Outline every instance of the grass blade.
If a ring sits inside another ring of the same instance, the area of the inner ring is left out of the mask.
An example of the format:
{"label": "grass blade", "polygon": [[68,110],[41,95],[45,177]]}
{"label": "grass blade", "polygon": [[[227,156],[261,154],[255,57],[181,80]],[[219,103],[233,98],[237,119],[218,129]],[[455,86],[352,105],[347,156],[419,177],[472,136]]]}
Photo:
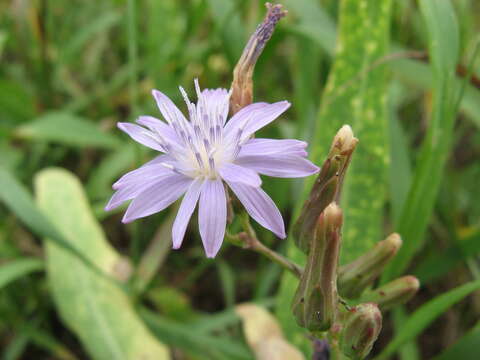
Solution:
{"label": "grass blade", "polygon": [[480,281],[475,281],[463,285],[456,288],[435,298],[422,306],[411,315],[408,318],[400,330],[379,356],[376,357],[375,360],[387,359],[398,350],[401,345],[413,339],[425,329],[428,325],[452,306],[474,291],[480,288]]}
{"label": "grass blade", "polygon": [[0,166],[0,200],[16,215],[35,233],[40,236],[47,238],[52,242],[76,256],[86,264],[97,271],[99,271],[88,259],[69,243],[38,207],[34,203],[28,191],[4,168]]}
{"label": "grass blade", "polygon": [[216,360],[230,359],[235,360],[249,360],[254,359],[247,347],[242,344],[233,341],[227,338],[223,338],[216,335],[209,335],[196,331],[192,331],[191,327],[187,325],[178,323],[160,316],[147,309],[140,309],[140,314],[153,333],[171,346],[178,347],[193,353],[199,353],[209,359]]}
{"label": "grass blade", "polygon": [[82,147],[116,148],[121,144],[117,138],[110,134],[103,132],[93,123],[83,118],[67,112],[50,112],[26,124],[19,127],[15,130],[15,135],[23,139],[47,141],[61,143],[66,145]]}
{"label": "grass blade", "polygon": [[385,282],[399,276],[408,265],[411,259],[423,241],[436,199],[444,166],[451,148],[455,115],[457,110],[458,90],[455,80],[455,71],[459,53],[459,36],[458,25],[450,1],[422,0],[419,5],[428,29],[429,39],[429,47],[433,77],[433,111],[431,117],[431,122],[421,150],[417,166],[412,181],[411,187],[400,218],[397,230],[404,240],[404,244],[392,262],[382,276],[382,281]]}
{"label": "grass blade", "polygon": [[42,260],[34,258],[25,258],[21,259],[16,259],[10,262],[4,264],[0,266],[0,289],[19,278],[24,276],[32,272],[42,270],[44,267],[44,263]]}
{"label": "grass blade", "polygon": [[473,328],[453,345],[446,350],[438,356],[432,360],[456,360],[460,359],[465,360],[476,360],[478,357],[478,346],[480,343],[480,321]]}

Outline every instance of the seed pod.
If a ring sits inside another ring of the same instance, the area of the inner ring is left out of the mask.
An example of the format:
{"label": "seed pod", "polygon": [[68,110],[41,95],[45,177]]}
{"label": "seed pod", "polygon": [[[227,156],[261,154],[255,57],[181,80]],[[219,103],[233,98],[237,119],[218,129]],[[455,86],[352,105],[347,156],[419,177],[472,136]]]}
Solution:
{"label": "seed pod", "polygon": [[382,315],[376,304],[372,303],[365,303],[354,307],[349,310],[346,316],[340,339],[340,348],[343,353],[352,359],[364,359],[370,352],[374,343],[377,339],[382,327]]}
{"label": "seed pod", "polygon": [[402,244],[402,240],[398,234],[394,233],[384,240],[378,243],[366,253],[351,263],[341,267],[340,266],[338,278],[338,287],[340,295],[347,298],[356,298],[360,296],[365,289],[371,285],[376,278],[380,275],[384,268],[395,255]]}
{"label": "seed pod", "polygon": [[414,296],[420,287],[420,282],[415,276],[404,276],[388,283],[374,290],[368,292],[362,297],[362,301],[370,301],[378,304],[381,310],[387,310],[396,305],[404,304]]}
{"label": "seed pod", "polygon": [[293,301],[292,308],[294,314],[299,325],[311,331],[324,331],[329,329],[335,320],[338,301],[338,296],[336,286],[337,268],[341,237],[341,228],[343,219],[341,210],[335,203],[331,203],[319,217],[307,262]]}
{"label": "seed pod", "polygon": [[301,214],[293,228],[293,233],[296,245],[304,252],[308,254],[310,247],[310,243],[313,236],[318,218],[327,205],[334,201],[338,201],[341,184],[352,155],[358,141],[354,136],[350,126],[344,125],[337,133],[332,143],[329,153],[313,186],[308,199],[304,203]]}

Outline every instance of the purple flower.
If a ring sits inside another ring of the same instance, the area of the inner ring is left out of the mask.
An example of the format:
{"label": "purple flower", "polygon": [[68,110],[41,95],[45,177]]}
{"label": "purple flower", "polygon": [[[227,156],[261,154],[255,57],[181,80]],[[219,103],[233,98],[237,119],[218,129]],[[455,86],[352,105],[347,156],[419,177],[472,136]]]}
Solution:
{"label": "purple flower", "polygon": [[225,232],[227,213],[225,182],[244,206],[251,217],[281,238],[286,237],[282,216],[273,201],[261,188],[261,174],[277,177],[304,177],[315,173],[320,169],[307,160],[306,143],[298,140],[280,140],[252,138],[254,133],[274,120],[291,105],[286,101],[274,103],[254,103],[242,109],[227,122],[230,93],[224,89],[206,89],[201,91],[196,80],[195,85],[198,100],[196,104],[190,102],[184,90],[179,87],[188,108],[190,122],[167,96],[156,90],[152,92],[166,123],[150,116],[142,116],[136,121],[138,125],[130,123],[118,123],[118,127],[136,141],[146,146],[163,153],[141,167],[122,176],[112,187],[116,190],[105,209],[110,210],[128,200],[132,200],[122,220],[127,223],[163,210],[184,195],[172,229],[173,248],[177,249],[181,246],[187,226],[198,202],[199,206],[198,216],[200,233],[207,257],[215,257],[222,243]]}

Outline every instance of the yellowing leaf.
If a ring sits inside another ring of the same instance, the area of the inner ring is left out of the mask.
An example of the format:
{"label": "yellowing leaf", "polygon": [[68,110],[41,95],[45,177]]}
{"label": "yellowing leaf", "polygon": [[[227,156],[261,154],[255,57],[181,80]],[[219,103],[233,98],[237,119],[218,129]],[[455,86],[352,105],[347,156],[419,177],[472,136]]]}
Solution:
{"label": "yellowing leaf", "polygon": [[241,318],[243,322],[244,333],[248,344],[254,352],[257,360],[303,360],[305,359],[301,352],[285,340],[281,329],[276,319],[264,308],[254,304],[246,304],[236,306],[235,311]]}
{"label": "yellowing leaf", "polygon": [[112,276],[125,280],[128,276],[129,270],[127,264],[107,241],[101,228],[93,215],[82,187],[77,178],[67,171],[59,169],[48,169],[39,173],[35,179],[37,202],[44,213],[71,246],[91,262],[96,265],[97,269],[88,266],[71,252],[50,241],[46,243],[46,259],[48,276],[55,303],[64,322],[78,337],[92,359],[104,360],[165,360],[170,359],[168,349],[154,338],[137,314],[129,297],[112,278]]}

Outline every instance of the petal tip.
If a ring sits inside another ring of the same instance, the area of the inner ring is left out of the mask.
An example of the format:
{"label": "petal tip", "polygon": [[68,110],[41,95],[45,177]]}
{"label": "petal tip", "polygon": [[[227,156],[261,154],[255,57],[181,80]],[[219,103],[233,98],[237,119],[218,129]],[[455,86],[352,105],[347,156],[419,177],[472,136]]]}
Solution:
{"label": "petal tip", "polygon": [[125,215],[122,219],[121,221],[123,224],[127,224],[133,221],[135,219],[132,219],[126,216],[126,213]]}

